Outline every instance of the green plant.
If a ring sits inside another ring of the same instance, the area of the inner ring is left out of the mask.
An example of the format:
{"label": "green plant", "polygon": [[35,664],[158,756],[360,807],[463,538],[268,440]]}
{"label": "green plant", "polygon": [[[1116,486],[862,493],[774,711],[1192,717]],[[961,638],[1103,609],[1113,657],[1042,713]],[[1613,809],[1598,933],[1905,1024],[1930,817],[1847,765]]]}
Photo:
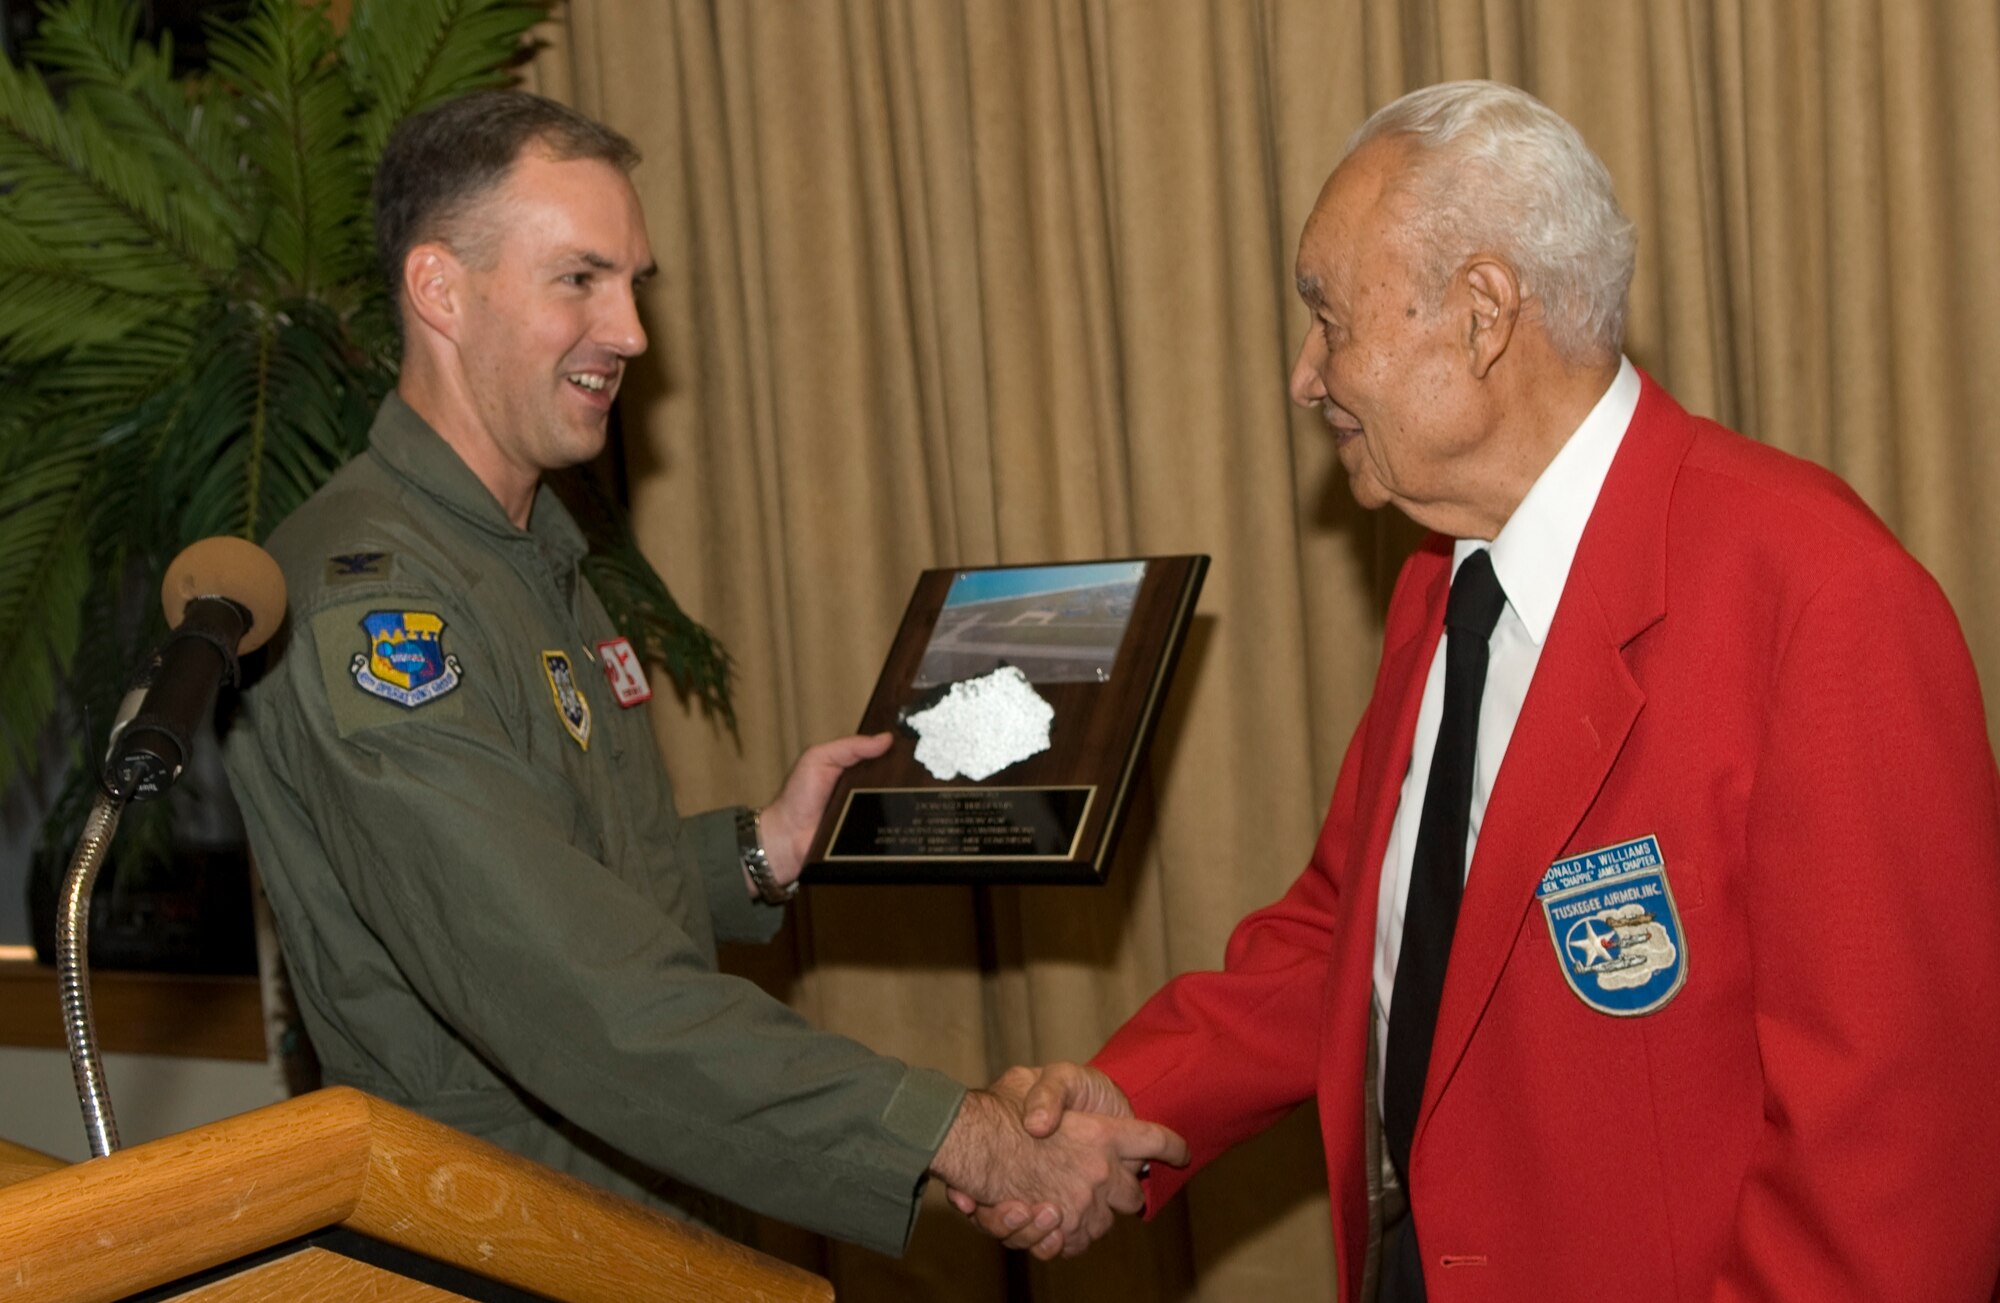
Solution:
{"label": "green plant", "polygon": [[[363,445],[375,406],[394,381],[398,346],[391,303],[374,264],[367,194],[373,167],[394,123],[427,103],[506,80],[547,0],[357,0],[345,31],[337,31],[323,4],[254,0],[240,19],[211,25],[207,71],[175,78],[170,48],[138,39],[133,0],[72,0],[49,6],[22,67],[0,61],[0,666],[0,786],[24,765],[64,696],[102,727],[130,666],[159,632],[158,619],[133,620],[134,591],[155,589],[163,565],[189,540],[225,532],[258,540]],[[604,493],[566,491],[594,545],[588,571],[621,628],[693,698],[732,725],[728,659],[719,644],[676,606]]]}

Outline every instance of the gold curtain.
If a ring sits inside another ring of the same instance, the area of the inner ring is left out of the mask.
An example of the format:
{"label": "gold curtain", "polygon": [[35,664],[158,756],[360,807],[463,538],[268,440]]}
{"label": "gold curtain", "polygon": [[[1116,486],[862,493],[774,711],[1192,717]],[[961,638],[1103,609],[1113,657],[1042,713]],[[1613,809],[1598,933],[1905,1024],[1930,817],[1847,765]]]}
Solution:
{"label": "gold curtain", "polygon": [[[1485,76],[1525,85],[1571,119],[1605,158],[1642,236],[1627,351],[1690,407],[1836,469],[1944,583],[1992,692],[2000,689],[2000,444],[1985,427],[2000,404],[2000,267],[1990,232],[2000,205],[2000,17],[1989,0],[569,0],[530,71],[531,83],[626,130],[648,156],[637,177],[663,273],[646,304],[654,345],[623,402],[636,521],[648,552],[738,658],[741,744],[667,699],[656,718],[685,807],[768,794],[800,746],[854,726],[919,568],[1203,550],[1215,559],[1125,852],[1105,889],[850,888],[812,891],[775,949],[731,957],[818,1023],[976,1083],[1014,1062],[1085,1056],[1173,972],[1217,965],[1232,921],[1278,895],[1302,866],[1377,663],[1380,610],[1413,531],[1354,509],[1317,418],[1287,406],[1284,377],[1306,319],[1289,286],[1295,236],[1346,135],[1377,105],[1435,79]],[[1082,1260],[1046,1266],[1002,1258],[934,1199],[903,1263],[771,1227],[769,1245],[831,1275],[848,1299],[1314,1301],[1328,1296],[1333,1266],[1311,1109],[1206,1171],[1153,1225],[1124,1227]]]}

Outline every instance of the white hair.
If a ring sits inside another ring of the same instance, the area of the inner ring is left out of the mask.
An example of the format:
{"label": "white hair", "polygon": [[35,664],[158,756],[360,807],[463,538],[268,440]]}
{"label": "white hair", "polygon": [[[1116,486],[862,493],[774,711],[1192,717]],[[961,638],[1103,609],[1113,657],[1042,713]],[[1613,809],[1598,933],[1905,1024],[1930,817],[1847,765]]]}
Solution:
{"label": "white hair", "polygon": [[1617,354],[1622,344],[1627,293],[1635,266],[1636,242],[1632,224],[1618,205],[1608,170],[1569,123],[1525,90],[1489,81],[1461,81],[1427,87],[1404,96],[1375,112],[1348,141],[1347,154],[1380,137],[1401,137],[1413,149],[1415,164],[1398,186],[1415,200],[1416,234],[1425,247],[1430,292],[1441,298],[1449,277],[1465,256],[1485,249],[1508,259],[1522,278],[1524,296],[1540,300],[1550,342],[1565,358],[1580,362]]}

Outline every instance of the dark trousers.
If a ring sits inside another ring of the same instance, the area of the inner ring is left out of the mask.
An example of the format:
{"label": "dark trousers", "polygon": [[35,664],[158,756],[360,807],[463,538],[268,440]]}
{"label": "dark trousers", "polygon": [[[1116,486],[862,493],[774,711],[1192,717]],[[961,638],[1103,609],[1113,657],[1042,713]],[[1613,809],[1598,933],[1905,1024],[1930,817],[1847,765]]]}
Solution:
{"label": "dark trousers", "polygon": [[1385,1227],[1382,1240],[1377,1303],[1425,1303],[1426,1297],[1422,1267],[1422,1260],[1413,1218],[1407,1214]]}

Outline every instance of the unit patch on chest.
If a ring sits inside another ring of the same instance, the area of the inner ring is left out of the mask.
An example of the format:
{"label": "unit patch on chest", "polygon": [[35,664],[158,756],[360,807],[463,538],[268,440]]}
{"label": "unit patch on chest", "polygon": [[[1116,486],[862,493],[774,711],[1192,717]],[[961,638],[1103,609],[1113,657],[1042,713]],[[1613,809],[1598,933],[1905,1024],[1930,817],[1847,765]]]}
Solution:
{"label": "unit patch on chest", "polygon": [[596,649],[613,695],[621,707],[630,708],[648,701],[652,695],[643,665],[627,638],[622,636],[597,643]]}
{"label": "unit patch on chest", "polygon": [[368,637],[369,650],[354,654],[348,669],[361,691],[415,709],[456,689],[462,681],[461,668],[456,656],[445,653],[442,641],[447,622],[431,611],[373,611],[362,617],[361,624]]}
{"label": "unit patch on chest", "polygon": [[1564,859],[1549,866],[1537,889],[1561,970],[1572,991],[1591,1008],[1617,1017],[1651,1014],[1665,1005],[1684,986],[1687,970],[1685,938],[1657,838],[1649,836]]}
{"label": "unit patch on chest", "polygon": [[541,653],[542,663],[559,716],[566,730],[583,750],[588,751],[592,720],[589,705],[576,681],[573,662],[566,651],[545,651]]}

